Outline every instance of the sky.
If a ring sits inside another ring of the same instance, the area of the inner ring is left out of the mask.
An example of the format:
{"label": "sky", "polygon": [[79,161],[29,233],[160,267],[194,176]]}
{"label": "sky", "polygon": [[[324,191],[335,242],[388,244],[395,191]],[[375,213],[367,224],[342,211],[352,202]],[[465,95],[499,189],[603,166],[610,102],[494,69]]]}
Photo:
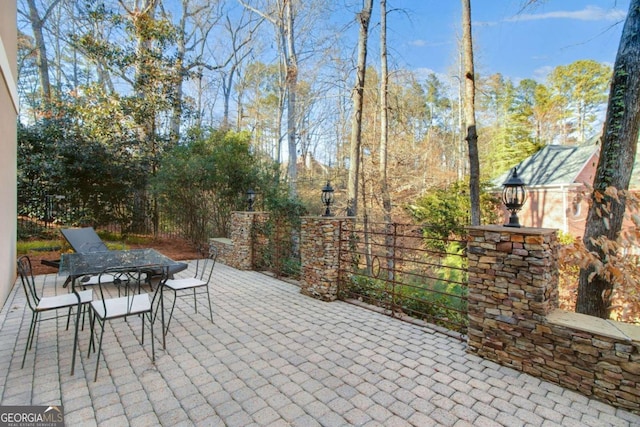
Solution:
{"label": "sky", "polygon": [[[559,65],[567,65],[579,59],[591,59],[613,65],[630,0],[543,0],[523,10],[524,0],[471,0],[474,43],[475,70],[482,75],[500,73],[516,81],[526,78],[533,78],[542,82],[550,70]],[[454,74],[457,61],[456,39],[460,36],[461,0],[387,0],[387,7],[390,12],[387,23],[389,43],[393,50],[392,54],[397,66],[417,70],[431,71],[444,75]]]}

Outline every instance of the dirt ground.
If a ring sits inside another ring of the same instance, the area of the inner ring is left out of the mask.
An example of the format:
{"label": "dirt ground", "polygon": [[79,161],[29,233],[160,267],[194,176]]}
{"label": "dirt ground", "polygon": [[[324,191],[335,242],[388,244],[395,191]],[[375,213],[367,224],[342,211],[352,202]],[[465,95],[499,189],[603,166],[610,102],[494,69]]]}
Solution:
{"label": "dirt ground", "polygon": [[[181,239],[159,239],[143,244],[128,244],[127,247],[131,249],[136,248],[153,248],[172,259],[177,261],[194,259],[198,258],[198,252],[193,244]],[[35,275],[44,274],[57,273],[57,269],[52,267],[41,264],[41,260],[56,260],[60,258],[60,252],[45,252],[33,251],[28,254],[32,262],[32,267]]]}

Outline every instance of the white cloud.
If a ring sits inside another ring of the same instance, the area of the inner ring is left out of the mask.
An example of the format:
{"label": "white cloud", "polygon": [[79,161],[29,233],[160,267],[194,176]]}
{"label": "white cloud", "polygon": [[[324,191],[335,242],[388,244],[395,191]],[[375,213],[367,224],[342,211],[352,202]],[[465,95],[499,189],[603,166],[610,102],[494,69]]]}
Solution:
{"label": "white cloud", "polygon": [[567,19],[585,21],[620,21],[624,19],[626,15],[625,11],[618,9],[605,9],[595,6],[586,6],[583,10],[570,11],[562,10],[543,13],[523,14],[519,14],[505,20],[507,21],[512,22],[553,19]]}
{"label": "white cloud", "polygon": [[409,47],[410,46],[417,47],[433,47],[442,46],[450,44],[450,42],[448,41],[440,41],[430,42],[426,40],[422,39],[415,39],[408,42]]}
{"label": "white cloud", "polygon": [[548,65],[537,68],[533,72],[533,79],[539,82],[544,82],[549,74],[553,71],[554,67],[549,65]]}

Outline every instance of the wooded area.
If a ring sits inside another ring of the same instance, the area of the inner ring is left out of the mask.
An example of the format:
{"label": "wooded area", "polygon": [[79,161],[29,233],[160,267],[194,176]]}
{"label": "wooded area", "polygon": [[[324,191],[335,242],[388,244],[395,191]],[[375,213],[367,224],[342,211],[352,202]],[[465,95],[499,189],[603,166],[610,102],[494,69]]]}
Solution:
{"label": "wooded area", "polygon": [[[76,221],[119,221],[135,229],[138,214],[154,217],[157,226],[159,210],[168,209],[185,216],[211,215],[215,224],[212,229],[193,230],[194,236],[206,233],[225,235],[230,210],[244,208],[246,191],[251,187],[259,194],[261,207],[320,214],[320,189],[328,180],[336,189],[334,212],[390,222],[415,218],[434,222],[442,218],[424,218],[431,195],[457,191],[469,198],[453,224],[484,223],[494,212],[481,211],[481,190],[488,182],[547,144],[580,144],[599,134],[612,71],[610,66],[586,58],[554,69],[543,82],[530,79],[514,81],[499,74],[483,75],[474,70],[470,2],[463,0],[461,51],[448,76],[388,66],[393,51],[386,47],[386,29],[402,24],[401,14],[382,0],[375,9],[373,0],[344,2],[339,11],[333,2],[288,0],[106,0],[92,3],[72,0],[22,0],[18,2],[20,123],[19,128],[19,204],[61,194],[84,208]],[[366,57],[372,27],[380,33],[379,63]],[[337,14],[353,17],[345,26],[336,18]]]}

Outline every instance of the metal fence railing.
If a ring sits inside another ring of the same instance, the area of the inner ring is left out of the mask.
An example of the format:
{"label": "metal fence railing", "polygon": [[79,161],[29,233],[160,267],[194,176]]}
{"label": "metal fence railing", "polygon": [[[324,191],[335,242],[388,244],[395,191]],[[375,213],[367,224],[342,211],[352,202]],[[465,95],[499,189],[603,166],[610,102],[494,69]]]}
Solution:
{"label": "metal fence railing", "polygon": [[[54,232],[61,227],[86,226],[93,226],[96,230],[103,231],[118,235],[132,235],[151,236],[159,238],[187,238],[192,237],[186,231],[189,227],[181,218],[177,218],[164,212],[160,208],[155,215],[151,210],[143,209],[134,212],[130,215],[133,220],[125,221],[112,220],[107,222],[83,219],[83,209],[61,196],[46,196],[44,200],[38,200],[30,202],[18,202],[18,231],[26,236],[38,235],[50,231]],[[23,237],[19,235],[19,239]]]}
{"label": "metal fence railing", "polygon": [[295,279],[300,277],[301,264],[299,243],[300,227],[287,218],[276,218],[268,216],[255,217],[251,231],[253,244],[252,249],[253,268],[257,270],[267,270],[279,277],[289,277]]}
{"label": "metal fence railing", "polygon": [[369,304],[380,308],[393,317],[418,319],[444,327],[461,335],[466,334],[468,322],[467,313],[467,274],[466,241],[461,239],[440,240],[426,237],[425,227],[420,225],[372,223],[367,225],[342,222],[340,236],[340,251],[339,292],[340,298],[349,301]]}

